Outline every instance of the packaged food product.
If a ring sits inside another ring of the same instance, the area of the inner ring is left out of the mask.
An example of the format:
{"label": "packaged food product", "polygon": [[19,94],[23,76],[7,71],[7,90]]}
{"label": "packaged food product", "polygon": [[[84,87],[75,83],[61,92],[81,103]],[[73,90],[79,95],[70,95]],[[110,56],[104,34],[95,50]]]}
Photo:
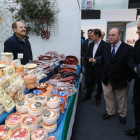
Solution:
{"label": "packaged food product", "polygon": [[35,95],[31,93],[27,93],[29,94],[26,94],[24,98],[26,100],[30,100],[28,101],[32,102],[34,101],[34,97]]}
{"label": "packaged food product", "polygon": [[34,97],[34,102],[41,102],[44,107],[46,104],[45,96],[43,95],[39,95]]}
{"label": "packaged food product", "polygon": [[1,105],[2,101],[6,95],[5,91],[1,88],[0,89],[0,103]]}
{"label": "packaged food product", "polygon": [[50,133],[54,132],[57,128],[57,123],[56,123],[52,125],[45,125],[43,122],[42,124],[42,128],[43,128],[49,133]]}
{"label": "packaged food product", "polygon": [[24,80],[25,80],[27,84],[31,84],[36,83],[36,75],[32,74],[28,74],[30,75],[26,75],[24,76]]}
{"label": "packaged food product", "polygon": [[9,126],[5,125],[1,125],[0,128],[0,140],[9,140],[9,136],[11,132],[11,130]]}

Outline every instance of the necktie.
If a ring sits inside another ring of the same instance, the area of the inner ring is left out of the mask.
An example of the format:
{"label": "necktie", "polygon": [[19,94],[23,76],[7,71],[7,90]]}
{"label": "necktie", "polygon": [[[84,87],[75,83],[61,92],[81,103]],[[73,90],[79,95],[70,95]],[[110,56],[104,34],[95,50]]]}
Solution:
{"label": "necktie", "polygon": [[112,59],[115,55],[115,45],[113,45],[112,54]]}

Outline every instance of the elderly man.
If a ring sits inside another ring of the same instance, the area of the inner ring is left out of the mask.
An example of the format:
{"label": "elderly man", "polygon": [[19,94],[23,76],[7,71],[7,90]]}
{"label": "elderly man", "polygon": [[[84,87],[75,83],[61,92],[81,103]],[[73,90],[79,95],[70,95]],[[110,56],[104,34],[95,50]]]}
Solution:
{"label": "elderly man", "polygon": [[105,34],[106,33],[102,31],[101,34],[101,38],[103,41]]}
{"label": "elderly man", "polygon": [[109,40],[110,44],[104,48],[104,51],[102,57],[103,57],[102,74],[102,83],[104,92],[104,96],[106,104],[106,112],[103,116],[102,118],[105,120],[110,118],[111,117],[115,114],[115,95],[116,97],[118,102],[119,108],[118,112],[120,116],[120,120],[121,124],[126,124],[127,103],[127,97],[129,86],[130,76],[129,78],[130,72],[129,68],[127,64],[129,56],[132,51],[133,48],[129,45],[121,41],[121,32],[120,30],[116,28],[112,28],[109,32]]}
{"label": "elderly man", "polygon": [[28,40],[29,37],[26,36],[26,31],[25,27],[23,23],[19,21],[17,21],[12,24],[12,28],[14,32],[13,36],[12,36],[5,41],[4,46],[4,52],[12,52],[14,56],[14,59],[21,58],[21,64],[25,64],[29,62],[29,61],[33,59],[31,47],[30,42]]}
{"label": "elderly man", "polygon": [[135,128],[133,129],[126,130],[125,133],[126,134],[130,136],[133,136],[138,135],[138,140],[140,140],[140,21],[137,26],[137,31],[139,38],[136,42],[134,48],[133,52],[131,54],[129,59],[128,64],[135,74],[134,77],[135,79],[133,91],[134,92],[133,97],[134,103],[134,107],[135,123]]}

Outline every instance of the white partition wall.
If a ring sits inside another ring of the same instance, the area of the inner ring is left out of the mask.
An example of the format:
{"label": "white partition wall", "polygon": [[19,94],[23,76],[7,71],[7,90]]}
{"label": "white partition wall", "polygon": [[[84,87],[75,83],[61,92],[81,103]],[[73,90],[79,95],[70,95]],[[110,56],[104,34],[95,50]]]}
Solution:
{"label": "white partition wall", "polygon": [[137,25],[140,21],[140,20],[136,21],[135,21],[127,24],[126,27],[126,35],[125,42],[131,41],[130,42],[129,44],[131,45],[134,45],[134,39],[135,41],[138,40],[138,34],[136,33],[137,29]]}
{"label": "white partition wall", "polygon": [[88,29],[93,29],[97,28],[104,32],[105,32],[105,36],[104,40],[106,38],[107,24],[107,20],[103,19],[96,19],[98,20],[94,19],[90,19],[92,20],[81,20],[81,28],[85,33],[84,35],[86,39],[87,37],[87,33]]}
{"label": "white partition wall", "polygon": [[[57,51],[60,53],[68,55],[73,55],[80,59],[80,49],[81,43],[80,41],[81,35],[80,29],[81,31],[81,23],[80,16],[81,12],[78,5],[77,1],[70,1],[62,0],[58,0],[58,8],[60,12],[58,14],[58,35],[56,36],[50,36],[49,40],[43,39],[39,36],[34,35],[30,35],[29,41],[30,41],[32,47],[33,55],[34,59],[37,59],[40,54],[43,54],[48,51]],[[4,43],[5,42],[1,43],[0,44],[1,53],[3,51]]]}

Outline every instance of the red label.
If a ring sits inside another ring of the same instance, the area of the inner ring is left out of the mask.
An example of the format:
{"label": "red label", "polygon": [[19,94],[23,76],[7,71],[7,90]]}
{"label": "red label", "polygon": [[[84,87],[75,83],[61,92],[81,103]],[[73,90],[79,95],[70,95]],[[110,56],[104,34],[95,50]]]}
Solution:
{"label": "red label", "polygon": [[21,118],[21,115],[18,113],[14,113],[8,116],[7,117],[6,119],[7,123],[12,123],[10,124],[14,123],[18,123]]}
{"label": "red label", "polygon": [[10,139],[21,140],[25,140],[28,135],[28,130],[25,128],[19,128],[15,130],[11,133]]}
{"label": "red label", "polygon": [[0,139],[2,139],[7,136],[10,130],[10,127],[6,126],[7,125],[3,125],[1,126],[0,127]]}
{"label": "red label", "polygon": [[36,122],[36,118],[37,117],[33,116],[29,115],[31,116],[26,116],[22,119],[22,123],[25,125],[31,125]]}
{"label": "red label", "polygon": [[44,139],[46,136],[45,130],[41,129],[37,129],[33,134],[32,137],[36,139]]}

